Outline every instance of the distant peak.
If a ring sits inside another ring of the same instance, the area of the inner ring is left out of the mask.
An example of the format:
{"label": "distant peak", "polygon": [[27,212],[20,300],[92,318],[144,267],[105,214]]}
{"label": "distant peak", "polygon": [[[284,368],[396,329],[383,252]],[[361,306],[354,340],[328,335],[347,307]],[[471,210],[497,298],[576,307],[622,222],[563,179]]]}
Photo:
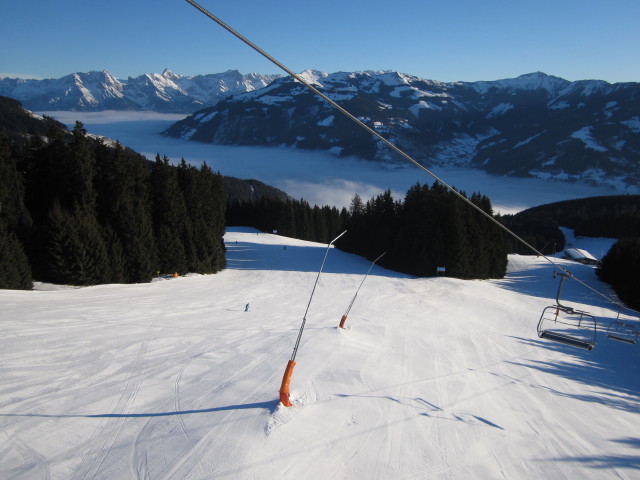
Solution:
{"label": "distant peak", "polygon": [[496,88],[510,90],[535,90],[540,89],[545,90],[552,95],[556,95],[572,83],[567,80],[544,73],[544,72],[537,71],[530,73],[524,74],[517,77],[493,81],[484,81],[472,82],[468,84],[481,93],[485,93],[492,88]]}
{"label": "distant peak", "polygon": [[169,68],[165,68],[161,76],[167,79],[173,79],[180,78],[180,76],[173,73]]}
{"label": "distant peak", "polygon": [[298,75],[307,82],[311,84],[322,85],[320,81],[321,78],[325,78],[330,75],[327,73],[316,70],[308,69]]}
{"label": "distant peak", "polygon": [[517,77],[517,78],[524,79],[543,78],[548,77],[550,76],[545,73],[540,71],[535,71],[537,72],[526,73],[528,74],[523,74]]}

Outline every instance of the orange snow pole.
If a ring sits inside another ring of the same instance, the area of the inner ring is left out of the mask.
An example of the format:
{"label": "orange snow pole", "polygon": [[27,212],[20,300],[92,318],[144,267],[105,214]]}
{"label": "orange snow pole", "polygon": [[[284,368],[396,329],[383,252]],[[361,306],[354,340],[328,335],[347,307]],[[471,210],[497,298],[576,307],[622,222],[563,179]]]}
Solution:
{"label": "orange snow pole", "polygon": [[294,360],[289,360],[285,371],[280,389],[280,400],[282,404],[286,407],[292,406],[289,397],[290,395],[289,390],[290,382],[294,367],[296,364]]}
{"label": "orange snow pole", "polygon": [[344,325],[346,321],[347,317],[346,313],[345,315],[342,316],[339,326],[340,328],[344,328]]}

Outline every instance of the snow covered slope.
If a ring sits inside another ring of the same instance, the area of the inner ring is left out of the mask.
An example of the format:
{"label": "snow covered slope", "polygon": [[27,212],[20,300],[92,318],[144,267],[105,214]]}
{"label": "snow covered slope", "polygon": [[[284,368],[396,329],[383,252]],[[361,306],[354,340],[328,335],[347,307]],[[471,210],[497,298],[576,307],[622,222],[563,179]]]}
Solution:
{"label": "snow covered slope", "polygon": [[[542,308],[552,302],[558,284],[552,279],[552,267],[535,257],[510,257],[510,274],[501,281],[464,281],[447,278],[409,278],[375,266],[364,283],[343,330],[336,328],[369,266],[368,261],[332,248],[311,304],[291,384],[293,408],[278,406],[278,391],[326,246],[234,227],[227,232],[228,268],[218,275],[185,277],[140,285],[114,285],[29,292],[0,291],[0,478],[131,479],[234,479],[559,478],[638,478],[640,463],[640,356],[638,347],[615,343],[599,333],[597,349],[590,353],[538,340],[534,329]],[[565,286],[564,298],[576,307],[589,310],[605,323],[615,314],[574,281]],[[575,275],[603,290],[590,267],[566,263]]]}

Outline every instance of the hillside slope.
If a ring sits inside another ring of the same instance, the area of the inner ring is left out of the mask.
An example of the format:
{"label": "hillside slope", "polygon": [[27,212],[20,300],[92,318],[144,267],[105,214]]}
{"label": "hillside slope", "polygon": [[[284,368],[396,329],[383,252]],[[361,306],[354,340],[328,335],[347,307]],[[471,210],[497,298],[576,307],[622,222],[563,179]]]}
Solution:
{"label": "hillside slope", "polygon": [[[463,478],[636,478],[640,462],[640,385],[638,348],[609,341],[600,333],[596,350],[589,353],[538,340],[534,329],[542,308],[552,302],[558,284],[552,279],[552,268],[535,257],[511,257],[510,274],[501,281],[464,281],[446,278],[414,279],[375,266],[360,291],[343,331],[336,328],[369,266],[367,260],[332,249],[311,303],[291,385],[293,408],[278,406],[278,391],[326,246],[235,228],[225,234],[229,268],[217,275],[184,277],[155,283],[30,292],[0,291],[0,362],[3,380],[0,384],[0,478],[190,479]],[[575,307],[591,310],[604,324],[616,315],[574,282],[566,285],[563,297]],[[592,268],[571,264],[572,272],[601,289]]]}
{"label": "hillside slope", "polygon": [[[305,71],[301,77],[408,154],[428,166],[472,166],[494,174],[616,185],[637,185],[640,157],[640,83],[609,84],[601,81],[570,81],[537,72],[499,81],[442,83],[396,72],[344,72],[330,73]],[[294,146],[301,149],[328,150],[340,155],[394,163],[405,162],[378,139],[341,115],[325,101],[288,76],[284,77],[259,90],[228,97],[214,106],[203,109],[178,122],[166,131],[167,135],[200,142],[231,145]]]}

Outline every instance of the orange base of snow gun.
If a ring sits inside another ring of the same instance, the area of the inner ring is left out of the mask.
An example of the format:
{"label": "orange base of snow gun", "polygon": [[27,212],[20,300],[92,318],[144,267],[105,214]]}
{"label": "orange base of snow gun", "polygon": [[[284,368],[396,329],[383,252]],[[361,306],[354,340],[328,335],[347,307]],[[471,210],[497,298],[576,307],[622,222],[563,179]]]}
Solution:
{"label": "orange base of snow gun", "polygon": [[290,382],[294,367],[296,364],[294,360],[289,360],[285,371],[280,389],[280,402],[286,407],[291,407],[292,405],[289,398],[289,388]]}

